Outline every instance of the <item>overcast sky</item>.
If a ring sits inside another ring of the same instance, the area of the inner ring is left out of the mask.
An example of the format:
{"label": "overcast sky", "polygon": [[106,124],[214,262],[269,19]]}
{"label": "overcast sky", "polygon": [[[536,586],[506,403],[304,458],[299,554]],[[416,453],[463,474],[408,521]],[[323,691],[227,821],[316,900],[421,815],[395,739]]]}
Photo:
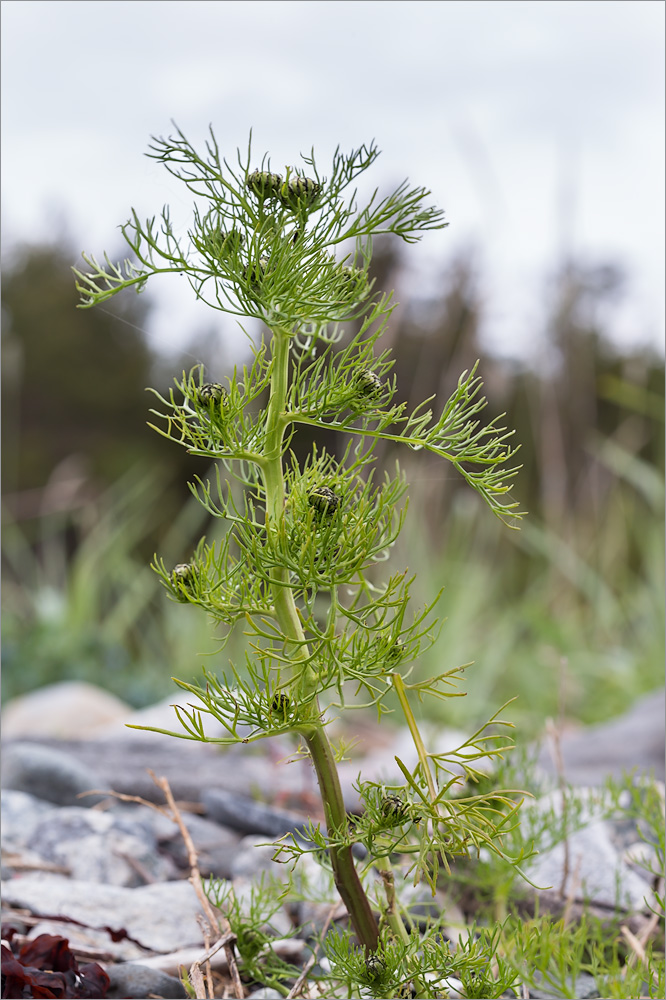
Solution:
{"label": "overcast sky", "polygon": [[[433,278],[462,247],[475,249],[488,305],[487,337],[505,353],[539,340],[544,280],[564,254],[625,267],[630,279],[625,305],[614,318],[617,339],[663,345],[664,205],[664,4],[660,1],[453,2],[320,2],[276,0],[158,2],[82,2],[2,0],[2,200],[4,252],[17,240],[51,238],[60,217],[67,223],[77,247],[97,252],[119,248],[117,227],[135,206],[141,215],[154,215],[166,201],[185,213],[189,196],[157,165],[143,156],[151,134],[168,134],[172,118],[194,142],[201,142],[211,122],[221,146],[232,154],[253,127],[255,151],[270,151],[274,167],[292,163],[313,145],[324,170],[336,145],[348,150],[374,138],[383,152],[373,179],[380,186],[404,179],[429,187],[451,224],[410,254],[413,270]],[[150,333],[170,345],[208,317],[185,303],[176,278],[154,288],[162,304]]]}

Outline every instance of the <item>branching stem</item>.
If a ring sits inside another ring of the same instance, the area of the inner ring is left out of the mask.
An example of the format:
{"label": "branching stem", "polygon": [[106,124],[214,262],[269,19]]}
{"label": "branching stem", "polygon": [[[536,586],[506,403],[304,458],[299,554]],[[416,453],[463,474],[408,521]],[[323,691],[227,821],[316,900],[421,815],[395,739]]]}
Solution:
{"label": "branching stem", "polygon": [[[289,337],[285,331],[275,329],[273,335],[273,361],[270,398],[268,408],[265,457],[262,468],[266,491],[266,518],[267,530],[278,523],[284,505],[285,493],[282,459],[282,443],[286,422],[284,412],[288,385]],[[321,713],[316,694],[308,708],[312,724],[299,729],[311,754],[321,793],[329,836],[335,840],[346,831],[347,817],[334,756],[321,721]],[[292,592],[286,584],[287,568],[275,568],[271,587],[276,616],[283,635],[294,642],[291,651],[294,661],[291,680],[291,697],[302,698],[311,694],[315,682],[311,667],[304,663],[310,656]],[[354,864],[350,846],[331,846],[330,855],[336,886],[347,909],[360,944],[370,951],[376,951],[379,941],[377,924]]]}

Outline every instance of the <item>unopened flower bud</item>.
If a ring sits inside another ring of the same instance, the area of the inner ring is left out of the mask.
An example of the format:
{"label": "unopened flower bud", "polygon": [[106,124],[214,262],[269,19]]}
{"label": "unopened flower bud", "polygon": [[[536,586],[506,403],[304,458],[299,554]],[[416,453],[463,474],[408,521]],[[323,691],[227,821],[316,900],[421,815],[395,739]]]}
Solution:
{"label": "unopened flower bud", "polygon": [[228,396],[227,390],[221,384],[208,382],[201,385],[197,391],[197,397],[200,403],[207,404],[221,402],[223,406],[226,404]]}
{"label": "unopened flower bud", "polygon": [[386,653],[386,659],[390,662],[394,663],[402,659],[404,652],[404,648],[402,642],[398,639],[391,644]]}
{"label": "unopened flower bud", "polygon": [[318,513],[329,517],[334,514],[341,502],[340,497],[333,492],[330,488],[323,486],[317,488],[310,493],[308,497],[309,504],[314,507]]}
{"label": "unopened flower bud", "polygon": [[195,570],[193,565],[189,563],[181,563],[176,565],[172,571],[171,578],[176,590],[179,600],[186,601],[187,599],[182,589],[190,591],[195,577]]}
{"label": "unopened flower bud", "polygon": [[226,259],[234,253],[238,251],[243,241],[242,234],[235,229],[227,232],[219,228],[209,233],[202,241],[202,248],[210,255],[221,261]]}
{"label": "unopened flower bud", "polygon": [[283,693],[279,692],[274,695],[271,704],[272,711],[279,712],[282,714],[286,714],[290,706],[290,700],[288,696]]}
{"label": "unopened flower bud", "polygon": [[366,959],[365,963],[367,976],[372,980],[376,980],[382,977],[385,970],[385,963],[383,959],[376,954],[370,954]]}
{"label": "unopened flower bud", "polygon": [[377,373],[369,369],[361,369],[355,375],[354,382],[359,394],[369,398],[379,396],[383,390],[383,383]]}
{"label": "unopened flower bud", "polygon": [[282,183],[282,175],[257,169],[247,176],[247,187],[260,199],[264,199],[279,196]]}
{"label": "unopened flower bud", "polygon": [[263,256],[251,263],[243,269],[243,276],[247,279],[249,279],[254,289],[258,289],[265,275],[269,265],[269,259]]}
{"label": "unopened flower bud", "polygon": [[403,822],[408,813],[407,805],[401,797],[392,793],[383,797],[381,807],[382,814],[384,818],[397,824]]}
{"label": "unopened flower bud", "polygon": [[287,207],[293,208],[299,204],[308,204],[314,201],[318,195],[321,189],[321,185],[311,178],[297,175],[292,175],[287,182],[281,184],[279,193],[280,199]]}
{"label": "unopened flower bud", "polygon": [[362,289],[367,283],[366,273],[362,269],[343,264],[340,268],[340,273],[345,280],[346,290],[350,295],[354,295]]}

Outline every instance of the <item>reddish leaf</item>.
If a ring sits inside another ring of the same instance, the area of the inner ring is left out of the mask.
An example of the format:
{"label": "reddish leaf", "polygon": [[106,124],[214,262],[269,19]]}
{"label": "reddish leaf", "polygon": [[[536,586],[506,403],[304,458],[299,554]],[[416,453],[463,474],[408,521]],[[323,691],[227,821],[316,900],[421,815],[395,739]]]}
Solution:
{"label": "reddish leaf", "polygon": [[[68,940],[59,936],[45,934],[23,944],[17,960],[3,944],[2,951],[2,998],[9,1000],[75,1000],[105,1000],[109,985],[109,977],[97,963],[91,963],[79,969],[76,959],[69,947]],[[27,963],[34,962],[47,968],[38,968]]]}
{"label": "reddish leaf", "polygon": [[65,972],[77,969],[77,962],[69,947],[69,940],[59,935],[42,934],[32,940],[26,941],[20,948],[18,958],[22,964],[56,972]]}

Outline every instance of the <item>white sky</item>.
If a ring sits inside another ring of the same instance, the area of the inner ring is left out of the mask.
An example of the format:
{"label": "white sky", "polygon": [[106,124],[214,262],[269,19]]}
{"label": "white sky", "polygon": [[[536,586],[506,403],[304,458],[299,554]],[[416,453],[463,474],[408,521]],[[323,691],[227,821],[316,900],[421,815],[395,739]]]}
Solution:
{"label": "white sky", "polygon": [[[374,138],[383,152],[372,179],[379,187],[408,178],[432,189],[434,200],[446,210],[449,227],[408,252],[415,271],[435,280],[456,250],[475,247],[488,303],[487,340],[504,353],[533,348],[541,332],[544,280],[566,251],[591,262],[621,264],[629,273],[628,297],[613,321],[617,340],[663,345],[664,213],[664,5],[661,0],[480,2],[249,0],[245,2],[2,0],[2,206],[5,249],[15,240],[50,238],[61,216],[82,250],[119,252],[118,226],[135,206],[141,215],[154,215],[167,201],[186,218],[189,195],[158,166],[143,156],[151,134],[168,134],[172,118],[193,141],[201,142],[211,122],[221,146],[232,155],[253,127],[256,152],[270,151],[274,167],[294,162],[314,145],[323,173],[336,145],[348,150]],[[150,333],[163,345],[173,345],[196,325],[211,324],[209,312],[189,304],[176,277],[152,288],[161,303]]]}

